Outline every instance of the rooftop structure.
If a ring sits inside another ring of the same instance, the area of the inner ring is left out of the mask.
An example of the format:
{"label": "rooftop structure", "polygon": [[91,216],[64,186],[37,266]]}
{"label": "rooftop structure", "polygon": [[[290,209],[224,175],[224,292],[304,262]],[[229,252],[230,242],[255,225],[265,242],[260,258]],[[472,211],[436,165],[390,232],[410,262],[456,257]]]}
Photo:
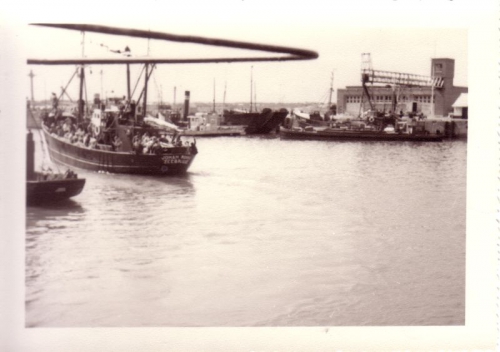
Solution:
{"label": "rooftop structure", "polygon": [[[390,111],[393,107],[393,95],[398,96],[396,108],[397,112],[407,112],[422,113],[427,116],[447,116],[454,111],[452,105],[462,93],[468,93],[468,87],[458,87],[453,85],[455,60],[448,58],[435,58],[431,60],[431,68],[429,77],[404,73],[373,70],[369,61],[363,56],[362,78],[368,88],[373,101],[373,109],[380,111]],[[369,102],[363,99],[363,86],[349,86],[344,89],[338,89],[337,106],[338,112],[358,116],[363,111],[370,109]]]}

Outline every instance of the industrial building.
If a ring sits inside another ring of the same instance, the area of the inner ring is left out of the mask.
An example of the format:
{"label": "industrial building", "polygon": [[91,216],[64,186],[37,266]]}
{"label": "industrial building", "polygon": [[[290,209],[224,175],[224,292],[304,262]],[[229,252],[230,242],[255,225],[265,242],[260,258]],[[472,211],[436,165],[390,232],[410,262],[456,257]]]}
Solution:
{"label": "industrial building", "polygon": [[[431,76],[424,78],[433,83],[426,84],[423,76],[408,74],[393,73],[381,71],[368,71],[372,72],[383,72],[387,74],[393,74],[387,82],[396,84],[376,85],[366,84],[372,102],[373,110],[388,112],[393,109],[393,96],[397,96],[396,112],[424,114],[429,117],[446,117],[454,113],[453,105],[462,93],[468,93],[468,87],[454,86],[454,78],[455,60],[448,58],[433,58],[431,62]],[[338,89],[337,96],[337,113],[358,116],[364,111],[371,109],[365,93],[363,97],[364,86],[348,86],[344,89]],[[467,118],[467,111],[462,109],[460,117]]]}

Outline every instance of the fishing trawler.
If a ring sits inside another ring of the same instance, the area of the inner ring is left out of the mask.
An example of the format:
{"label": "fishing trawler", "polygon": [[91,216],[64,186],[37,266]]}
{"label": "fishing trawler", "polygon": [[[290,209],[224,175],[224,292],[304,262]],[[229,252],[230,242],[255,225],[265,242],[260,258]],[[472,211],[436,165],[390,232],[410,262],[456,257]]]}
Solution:
{"label": "fishing trawler", "polygon": [[[251,57],[193,58],[181,59],[132,57],[92,59],[83,57],[79,59],[28,59],[28,64],[47,65],[77,65],[80,79],[80,89],[76,119],[63,118],[55,105],[52,115],[48,114],[44,120],[43,129],[47,142],[50,155],[53,160],[64,165],[98,171],[117,173],[167,175],[183,174],[188,170],[198,152],[195,141],[186,140],[180,131],[162,126],[150,126],[147,121],[147,93],[148,81],[156,65],[168,63],[175,64],[227,62],[306,60],[318,58],[318,54],[307,50],[210,38],[186,36],[150,31],[83,24],[33,24],[39,26],[112,35],[208,45],[261,51],[282,54],[277,56]],[[108,65],[123,64],[127,66],[127,83],[129,84],[129,64],[143,64],[145,84],[138,98],[134,101],[130,93],[117,110],[107,107],[98,100],[94,102],[91,114],[86,110],[83,96],[85,77],[85,65],[92,64]],[[142,108],[136,104],[142,100]]]}

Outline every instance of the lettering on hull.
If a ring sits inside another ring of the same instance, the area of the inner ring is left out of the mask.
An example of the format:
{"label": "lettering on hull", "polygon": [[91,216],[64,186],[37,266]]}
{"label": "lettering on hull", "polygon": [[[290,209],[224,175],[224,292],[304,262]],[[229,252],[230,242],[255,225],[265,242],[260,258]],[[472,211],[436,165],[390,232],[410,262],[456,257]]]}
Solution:
{"label": "lettering on hull", "polygon": [[164,164],[187,164],[190,162],[191,158],[190,156],[184,155],[163,155],[162,158]]}

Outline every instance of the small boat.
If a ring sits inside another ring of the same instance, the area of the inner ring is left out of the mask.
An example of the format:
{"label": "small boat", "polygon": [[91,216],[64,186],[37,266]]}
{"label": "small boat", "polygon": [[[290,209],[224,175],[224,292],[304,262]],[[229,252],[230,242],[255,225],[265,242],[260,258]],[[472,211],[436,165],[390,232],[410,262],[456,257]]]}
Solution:
{"label": "small boat", "polygon": [[34,143],[32,133],[28,131],[27,138],[27,166],[26,199],[28,205],[36,205],[52,203],[68,199],[81,193],[84,187],[86,180],[78,177],[78,175],[71,170],[67,169],[65,173],[55,172],[51,170],[40,172],[34,170]]}
{"label": "small boat", "polygon": [[320,127],[322,126],[325,127],[329,126],[329,117],[328,120],[318,111],[314,111],[313,113],[306,113],[300,110],[296,109],[291,112],[291,119],[297,121],[300,127],[304,128],[309,126]]}

